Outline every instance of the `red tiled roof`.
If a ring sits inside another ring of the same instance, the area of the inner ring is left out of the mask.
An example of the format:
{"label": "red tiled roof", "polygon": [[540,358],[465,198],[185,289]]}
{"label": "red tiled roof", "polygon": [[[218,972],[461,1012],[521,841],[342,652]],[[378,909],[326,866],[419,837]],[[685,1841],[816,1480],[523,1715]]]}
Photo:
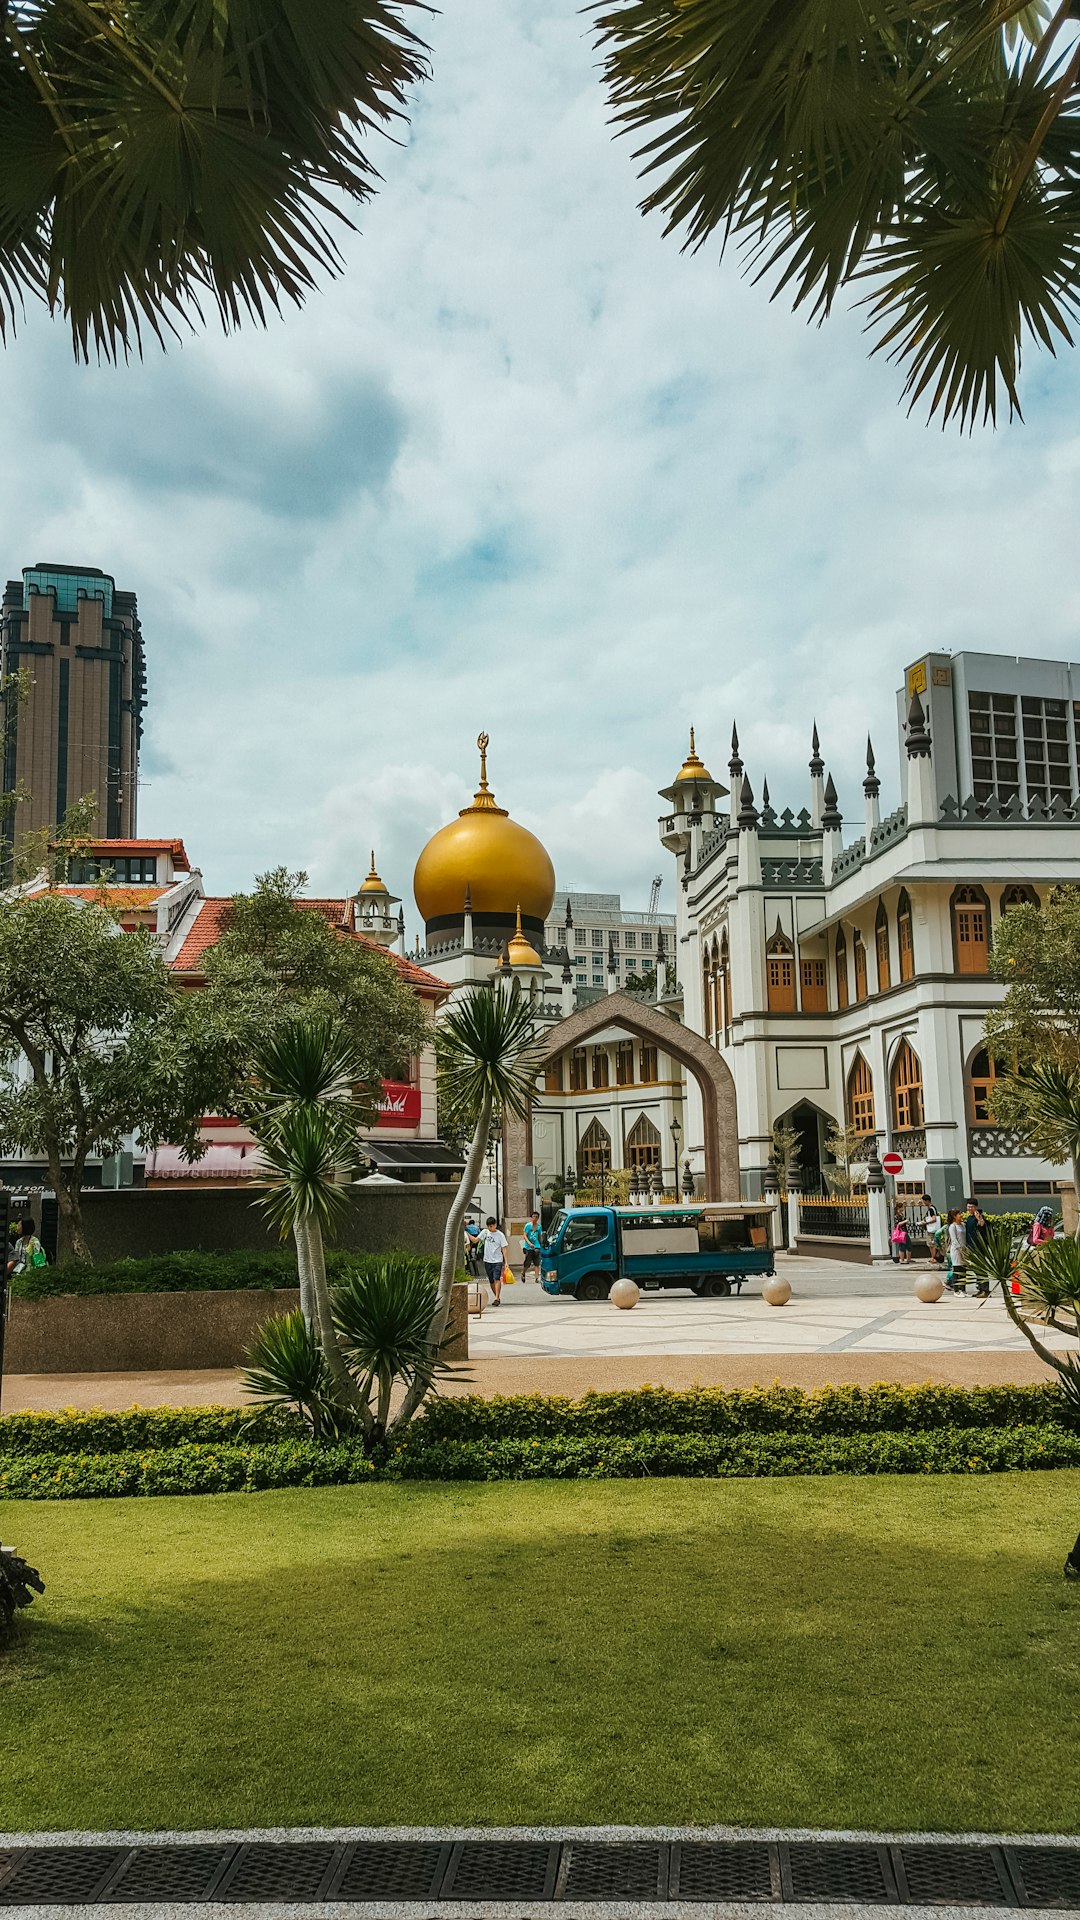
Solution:
{"label": "red tiled roof", "polygon": [[136,909],[151,907],[172,888],[165,885],[112,885],[104,886],[87,884],[83,885],[61,885],[51,890],[57,893],[90,901],[101,901],[111,909]]}
{"label": "red tiled roof", "polygon": [[95,854],[104,853],[124,854],[128,853],[168,851],[172,854],[174,867],[180,872],[190,872],[190,864],[182,838],[151,839],[147,838],[115,839],[95,839],[86,842],[86,850]]}
{"label": "red tiled roof", "polygon": [[[321,912],[331,926],[349,934],[370,950],[385,954],[406,984],[425,997],[445,996],[449,990],[445,983],[410,959],[386,950],[377,942],[346,927],[345,918],[348,902],[344,899],[304,899],[297,899],[296,906]],[[176,972],[197,972],[200,957],[214,945],[224,932],[231,901],[228,897],[209,897],[204,899],[194,923],[190,928],[172,965]]]}

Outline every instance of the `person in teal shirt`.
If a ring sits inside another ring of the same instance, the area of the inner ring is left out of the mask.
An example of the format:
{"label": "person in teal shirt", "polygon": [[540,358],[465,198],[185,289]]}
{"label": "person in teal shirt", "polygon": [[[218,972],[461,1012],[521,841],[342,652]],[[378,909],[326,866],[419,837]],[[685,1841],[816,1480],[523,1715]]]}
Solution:
{"label": "person in teal shirt", "polygon": [[522,1279],[525,1280],[531,1270],[535,1270],[539,1278],[541,1263],[542,1242],[539,1213],[534,1211],[526,1222],[523,1231],[523,1247],[524,1253],[522,1273]]}

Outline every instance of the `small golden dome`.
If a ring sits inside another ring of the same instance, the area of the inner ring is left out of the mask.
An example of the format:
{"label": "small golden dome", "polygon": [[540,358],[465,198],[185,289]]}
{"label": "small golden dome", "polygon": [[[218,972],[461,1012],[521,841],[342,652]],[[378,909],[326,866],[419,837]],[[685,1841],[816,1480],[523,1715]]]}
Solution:
{"label": "small golden dome", "polygon": [[689,753],[681,769],[676,777],[676,783],[687,781],[711,781],[712,777],[696,752],[694,729],[691,725]]}
{"label": "small golden dome", "polygon": [[388,895],[388,890],[376,870],[374,850],[372,850],[370,871],[359,888],[359,894],[373,894]]}
{"label": "small golden dome", "polygon": [[416,865],[413,884],[417,908],[426,923],[463,915],[467,889],[474,915],[497,914],[509,920],[517,909],[534,923],[545,922],[555,893],[555,875],[551,860],[539,840],[498,806],[486,780],[487,734],[480,734],[481,779],[471,805],[461,810],[459,817],[439,830],[422,850]]}
{"label": "small golden dome", "polygon": [[521,909],[519,904],[516,915],[516,933],[508,940],[507,955],[511,967],[542,967],[543,963],[541,957],[524,934],[522,928]]}

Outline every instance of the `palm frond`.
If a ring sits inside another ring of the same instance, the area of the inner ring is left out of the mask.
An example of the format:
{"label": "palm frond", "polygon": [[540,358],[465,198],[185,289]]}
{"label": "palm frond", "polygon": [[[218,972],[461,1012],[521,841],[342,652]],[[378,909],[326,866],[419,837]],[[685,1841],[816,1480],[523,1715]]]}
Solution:
{"label": "palm frond", "polygon": [[412,1380],[420,1370],[430,1373],[437,1362],[430,1345],[429,1333],[438,1287],[438,1267],[432,1259],[403,1253],[394,1253],[337,1271],[333,1289],[334,1324],[351,1367],[364,1378]]}
{"label": "palm frond", "polygon": [[283,1315],[273,1316],[260,1325],[247,1348],[247,1365],[240,1378],[245,1392],[265,1406],[279,1411],[297,1408],[308,1421],[316,1437],[336,1437],[341,1429],[339,1411],[334,1397],[333,1388],[317,1338],[298,1309]]}
{"label": "palm frond", "polygon": [[255,1052],[252,1065],[258,1088],[268,1110],[289,1103],[315,1103],[327,1101],[365,1107],[371,1096],[363,1085],[362,1053],[354,1036],[342,1022],[303,1016],[284,1021],[265,1035]]}
{"label": "palm frond", "polygon": [[342,200],[367,201],[380,179],[368,150],[369,136],[403,118],[410,91],[427,73],[425,49],[407,19],[417,0],[146,0],[138,9],[121,0],[11,0],[0,16],[0,102],[18,84],[21,149],[48,160],[47,186],[27,242],[31,253],[5,259],[3,209],[0,201],[0,296],[12,310],[2,273],[22,292],[40,293],[69,316],[77,354],[113,357],[139,347],[145,330],[160,337],[200,322],[205,302],[213,303],[227,329],[250,317],[262,321],[285,301],[301,302],[319,278],[340,272],[342,262],[332,228],[352,225]]}
{"label": "palm frond", "polygon": [[477,987],[452,1005],[437,1027],[436,1052],[440,1084],[454,1113],[472,1130],[487,1097],[497,1111],[519,1119],[527,1114],[542,1056],[541,1042],[534,1035],[532,1008],[515,981],[508,992],[500,983]]}
{"label": "palm frond", "polygon": [[269,1187],[257,1200],[284,1240],[299,1222],[314,1220],[322,1233],[331,1229],[347,1202],[347,1191],[341,1183],[354,1167],[356,1155],[356,1124],[347,1109],[330,1106],[287,1106],[256,1129]]}

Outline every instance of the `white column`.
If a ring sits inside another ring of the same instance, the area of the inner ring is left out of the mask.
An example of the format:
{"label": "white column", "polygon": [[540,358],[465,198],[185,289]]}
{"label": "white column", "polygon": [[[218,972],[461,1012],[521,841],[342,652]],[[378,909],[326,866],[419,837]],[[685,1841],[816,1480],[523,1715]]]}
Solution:
{"label": "white column", "polygon": [[888,1208],[886,1202],[884,1177],[875,1141],[868,1164],[868,1216],[871,1262],[875,1265],[892,1264]]}

